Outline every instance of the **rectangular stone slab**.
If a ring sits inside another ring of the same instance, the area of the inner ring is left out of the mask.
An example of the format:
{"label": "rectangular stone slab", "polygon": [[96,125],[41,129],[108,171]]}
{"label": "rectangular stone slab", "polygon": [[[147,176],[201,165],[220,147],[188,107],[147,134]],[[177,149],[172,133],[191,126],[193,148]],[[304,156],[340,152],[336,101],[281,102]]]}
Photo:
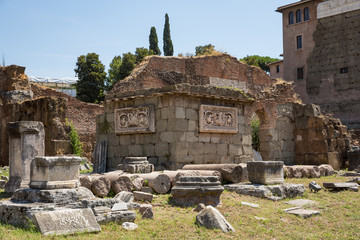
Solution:
{"label": "rectangular stone slab", "polygon": [[101,231],[101,227],[97,222],[93,213],[90,209],[65,209],[67,210],[51,211],[43,212],[34,214],[34,220],[36,225],[43,235],[64,235],[76,233],[87,232],[97,232]]}
{"label": "rectangular stone slab", "polygon": [[357,187],[360,186],[356,183],[323,183],[324,188],[341,189],[349,188],[353,187]]}

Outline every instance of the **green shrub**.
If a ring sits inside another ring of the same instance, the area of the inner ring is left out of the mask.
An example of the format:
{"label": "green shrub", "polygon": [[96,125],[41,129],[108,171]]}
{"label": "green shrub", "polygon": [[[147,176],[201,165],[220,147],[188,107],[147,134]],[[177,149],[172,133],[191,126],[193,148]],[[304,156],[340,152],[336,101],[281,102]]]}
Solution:
{"label": "green shrub", "polygon": [[259,134],[260,122],[258,118],[256,117],[254,118],[253,118],[251,122],[252,132],[252,146],[254,150],[259,151],[260,149],[260,143]]}
{"label": "green shrub", "polygon": [[71,121],[70,123],[66,118],[66,125],[70,127],[70,131],[69,135],[71,147],[72,147],[73,153],[74,154],[81,157],[83,156],[82,144],[78,135],[78,134],[73,125]]}

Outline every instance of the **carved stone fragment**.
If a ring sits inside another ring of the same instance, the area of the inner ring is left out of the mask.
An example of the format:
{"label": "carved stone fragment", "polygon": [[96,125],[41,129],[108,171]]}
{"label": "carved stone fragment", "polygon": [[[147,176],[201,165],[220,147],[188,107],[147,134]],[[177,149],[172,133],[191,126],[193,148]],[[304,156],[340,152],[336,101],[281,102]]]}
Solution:
{"label": "carved stone fragment", "polygon": [[238,113],[237,108],[217,106],[207,105],[200,105],[199,114],[200,117],[199,122],[199,126],[200,132],[217,133],[238,133]]}
{"label": "carved stone fragment", "polygon": [[133,108],[128,108],[116,109],[114,114],[115,118],[115,134],[121,134],[142,133],[155,132],[155,110],[153,104],[148,106],[139,107]]}

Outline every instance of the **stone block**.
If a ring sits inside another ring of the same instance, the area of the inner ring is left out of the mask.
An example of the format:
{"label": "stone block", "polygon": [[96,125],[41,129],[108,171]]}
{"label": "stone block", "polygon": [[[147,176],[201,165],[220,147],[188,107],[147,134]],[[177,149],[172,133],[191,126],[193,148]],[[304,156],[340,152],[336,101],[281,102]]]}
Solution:
{"label": "stone block", "polygon": [[188,148],[189,144],[186,142],[177,142],[179,143],[174,143],[170,144],[170,152],[172,157],[177,156],[184,156],[188,154]]}
{"label": "stone block", "polygon": [[199,213],[196,217],[196,222],[200,225],[210,229],[219,229],[223,231],[225,233],[232,232],[230,231],[235,232],[235,230],[231,225],[223,216],[217,209],[211,206],[207,206],[206,208],[199,212]]}
{"label": "stone block", "polygon": [[179,119],[185,119],[186,115],[186,109],[182,107],[175,107],[175,117]]}
{"label": "stone block", "polygon": [[142,218],[146,218],[153,219],[154,217],[153,208],[151,204],[141,204],[140,207],[139,211],[142,217]]}
{"label": "stone block", "polygon": [[34,221],[36,225],[43,235],[64,235],[82,232],[97,232],[101,231],[101,228],[97,222],[93,213],[90,209],[65,209],[67,210],[48,211],[36,213],[34,215]]}
{"label": "stone block", "polygon": [[218,155],[227,155],[228,153],[228,144],[216,144],[216,151]]}
{"label": "stone block", "polygon": [[150,193],[143,192],[137,191],[135,191],[133,192],[135,200],[138,201],[143,201],[152,202],[153,198],[153,195]]}
{"label": "stone block", "polygon": [[130,145],[129,148],[129,155],[132,156],[142,156],[143,154],[143,146],[141,145]]}
{"label": "stone block", "polygon": [[252,138],[251,135],[243,135],[242,138],[242,145],[249,146],[251,146],[252,142]]}
{"label": "stone block", "polygon": [[251,155],[249,156],[253,155],[253,148],[250,146],[243,146],[243,154],[247,155]]}
{"label": "stone block", "polygon": [[354,151],[348,151],[347,154],[349,162],[349,166],[348,170],[352,171],[356,169],[358,169],[358,167],[360,164],[360,150]]}
{"label": "stone block", "polygon": [[212,135],[208,133],[200,133],[199,136],[199,140],[200,142],[209,143],[211,139],[211,137]]}
{"label": "stone block", "polygon": [[174,118],[176,119],[168,119],[167,126],[167,130],[170,131],[188,131],[188,120],[184,119],[180,119]]}
{"label": "stone block", "polygon": [[54,157],[35,157],[31,163],[30,182],[30,188],[41,189],[51,189],[70,188],[74,188],[78,186],[79,176],[79,170],[80,164],[83,159],[79,157],[73,156],[58,156]]}
{"label": "stone block", "polygon": [[169,148],[169,144],[167,143],[159,143],[155,144],[155,155],[161,157],[162,157],[166,156],[170,154]]}
{"label": "stone block", "polygon": [[200,105],[199,114],[199,132],[220,133],[238,133],[238,112],[237,108],[227,107],[208,105]]}
{"label": "stone block", "polygon": [[243,154],[241,145],[237,145],[231,144],[229,146],[229,155],[241,155]]}
{"label": "stone block", "polygon": [[153,144],[145,144],[144,146],[143,144],[144,154],[146,156],[155,156],[155,145]]}
{"label": "stone block", "polygon": [[168,143],[172,143],[176,141],[175,134],[175,132],[169,131],[165,132],[160,133],[160,138],[161,142]]}
{"label": "stone block", "polygon": [[216,206],[220,204],[220,196],[224,189],[216,176],[181,176],[174,187],[172,188],[171,193],[173,197],[172,201],[177,205],[184,206],[189,206],[196,205],[202,203],[208,205]]}
{"label": "stone block", "polygon": [[160,119],[156,121],[156,131],[158,132],[162,132],[166,131],[167,127],[167,120]]}
{"label": "stone block", "polygon": [[297,117],[295,120],[295,128],[298,129],[307,129],[308,127],[308,117],[304,117],[306,116],[302,117]]}
{"label": "stone block", "polygon": [[284,174],[283,167],[284,163],[281,161],[260,161],[254,162],[256,161],[252,162],[248,162],[247,165],[248,173],[250,182],[260,184],[274,184],[283,183],[284,181]]}
{"label": "stone block", "polygon": [[308,120],[308,127],[311,128],[323,128],[324,126],[324,119],[321,117],[309,117]]}
{"label": "stone block", "polygon": [[198,121],[199,117],[198,116],[198,111],[194,109],[188,108],[186,110],[186,119],[196,121]]}
{"label": "stone block", "polygon": [[10,193],[21,187],[28,187],[30,180],[30,166],[32,161],[34,157],[39,156],[45,156],[45,136],[44,127],[43,123],[39,122],[31,121],[21,121],[19,122],[12,122],[8,123],[7,128],[9,135],[9,176],[10,178],[5,187],[5,192]]}
{"label": "stone block", "polygon": [[328,145],[326,140],[314,140],[309,143],[310,145],[311,152],[318,153],[324,153],[328,152]]}
{"label": "stone block", "polygon": [[342,165],[342,164],[339,153],[337,152],[328,152],[327,155],[327,164],[331,165],[335,170],[340,170],[340,169]]}
{"label": "stone block", "polygon": [[192,155],[200,155],[204,153],[204,143],[200,142],[196,142],[189,144],[189,154]]}
{"label": "stone block", "polygon": [[97,215],[96,217],[96,221],[100,224],[105,224],[111,222],[121,223],[126,222],[131,222],[135,221],[136,217],[136,215],[135,211],[116,211],[114,212],[106,213]]}
{"label": "stone block", "polygon": [[307,104],[304,108],[304,115],[310,117],[316,117],[321,116],[321,111],[319,106],[314,104]]}
{"label": "stone block", "polygon": [[148,106],[125,108],[115,109],[115,126],[114,130],[116,134],[142,133],[148,133],[155,132],[155,109],[154,105],[148,105]]}
{"label": "stone block", "polygon": [[204,154],[210,154],[208,155],[216,154],[216,144],[210,143],[204,143]]}
{"label": "stone block", "polygon": [[115,203],[111,209],[111,211],[124,211],[128,210],[128,207],[126,202],[117,202],[119,203]]}
{"label": "stone block", "polygon": [[198,122],[193,120],[189,120],[188,123],[188,131],[191,132],[198,131]]}

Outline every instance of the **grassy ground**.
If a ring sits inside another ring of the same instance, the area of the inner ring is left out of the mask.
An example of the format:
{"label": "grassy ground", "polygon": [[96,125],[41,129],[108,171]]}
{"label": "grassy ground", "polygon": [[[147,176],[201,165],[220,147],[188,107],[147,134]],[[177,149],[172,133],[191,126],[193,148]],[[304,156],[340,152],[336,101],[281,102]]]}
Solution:
{"label": "grassy ground", "polygon": [[[140,227],[132,232],[122,229],[121,224],[112,223],[102,226],[102,232],[94,234],[81,234],[63,237],[55,237],[61,239],[360,239],[360,192],[353,192],[347,191],[337,192],[321,191],[317,193],[313,193],[307,188],[303,198],[311,199],[319,203],[310,209],[320,210],[321,215],[305,219],[285,213],[281,210],[292,206],[285,203],[286,200],[275,202],[225,191],[221,196],[222,204],[218,209],[233,226],[237,232],[225,234],[218,230],[211,230],[200,227],[195,224],[196,213],[191,210],[194,208],[182,208],[171,206],[168,202],[170,195],[158,195],[153,203],[155,220],[143,220],[138,216],[135,222]],[[0,239],[39,239],[42,235],[33,228],[26,230],[1,223],[0,228]],[[316,180],[321,186],[323,182],[343,182],[352,178],[334,177],[324,177]],[[291,183],[300,183],[306,186],[314,179],[292,179],[285,181]],[[259,209],[241,205],[241,201],[256,203],[260,205]],[[0,200],[5,200],[8,196],[0,192]],[[257,220],[254,216],[265,218],[268,220]]]}

